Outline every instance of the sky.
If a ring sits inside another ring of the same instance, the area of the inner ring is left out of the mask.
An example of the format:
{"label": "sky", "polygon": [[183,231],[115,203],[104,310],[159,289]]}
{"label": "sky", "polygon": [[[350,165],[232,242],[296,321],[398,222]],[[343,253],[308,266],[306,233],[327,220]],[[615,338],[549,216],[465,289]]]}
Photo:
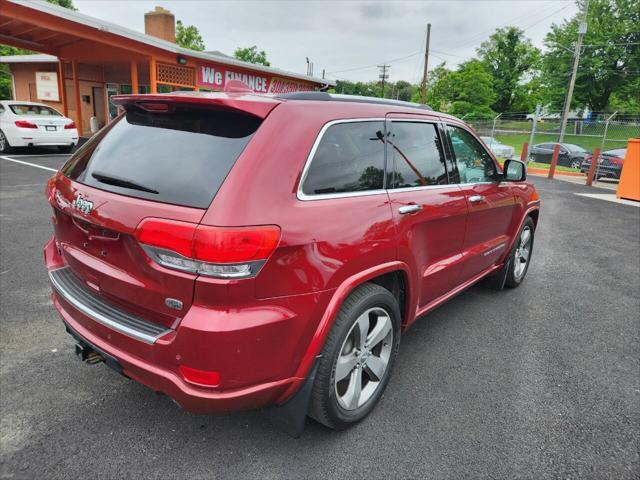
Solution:
{"label": "sky", "polygon": [[266,52],[272,66],[292,72],[306,73],[306,56],[314,63],[314,75],[320,77],[324,68],[328,78],[356,81],[377,80],[379,64],[390,64],[389,81],[405,80],[414,83],[421,79],[427,22],[432,24],[429,68],[445,61],[450,68],[474,56],[476,48],[498,27],[512,25],[522,28],[536,46],[542,47],[544,37],[550,26],[574,16],[578,10],[573,0],[462,0],[369,2],[365,1],[280,1],[138,0],[74,0],[75,7],[82,13],[144,32],[144,13],[158,5],[168,9],[185,24],[198,27],[208,50],[217,50],[232,55],[236,48],[255,45]]}

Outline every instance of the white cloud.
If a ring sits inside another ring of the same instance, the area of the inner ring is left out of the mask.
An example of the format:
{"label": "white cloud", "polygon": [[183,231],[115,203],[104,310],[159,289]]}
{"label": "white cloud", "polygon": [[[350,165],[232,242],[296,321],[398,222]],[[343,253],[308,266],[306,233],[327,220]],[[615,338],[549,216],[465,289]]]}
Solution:
{"label": "white cloud", "polygon": [[[572,0],[496,0],[380,2],[296,1],[243,1],[231,2],[182,0],[178,1],[117,1],[76,0],[75,4],[80,12],[138,30],[144,31],[144,14],[158,4],[172,11],[179,20],[198,27],[209,50],[217,50],[230,54],[238,47],[256,45],[266,51],[273,66],[286,70],[305,73],[307,56],[315,63],[315,73],[318,77],[324,68],[329,72],[351,71],[333,74],[337,77],[365,81],[377,78],[377,64],[424,50],[424,39],[427,21],[432,23],[430,67],[446,60],[448,65],[454,65],[474,55],[476,47],[491,34],[496,27],[510,25],[526,28],[526,33],[539,47],[550,25],[575,15],[577,9]],[[422,54],[391,63],[391,80],[418,81],[422,70]],[[369,65],[373,67],[354,70],[350,69]]]}

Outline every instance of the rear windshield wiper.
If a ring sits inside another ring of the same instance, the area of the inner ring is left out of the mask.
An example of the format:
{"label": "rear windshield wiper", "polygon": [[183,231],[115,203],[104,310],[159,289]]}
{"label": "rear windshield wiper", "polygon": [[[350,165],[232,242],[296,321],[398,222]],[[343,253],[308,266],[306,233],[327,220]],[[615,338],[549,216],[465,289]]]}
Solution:
{"label": "rear windshield wiper", "polygon": [[92,177],[102,183],[133,189],[150,193],[154,194],[158,194],[159,192],[155,190],[145,186],[126,179],[107,174],[100,172],[92,172]]}

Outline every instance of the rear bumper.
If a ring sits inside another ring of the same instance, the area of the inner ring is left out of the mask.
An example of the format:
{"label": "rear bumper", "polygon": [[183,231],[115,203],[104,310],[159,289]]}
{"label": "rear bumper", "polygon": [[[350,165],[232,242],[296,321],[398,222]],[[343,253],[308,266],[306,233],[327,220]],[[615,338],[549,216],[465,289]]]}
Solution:
{"label": "rear bumper", "polygon": [[293,378],[260,384],[245,388],[227,391],[214,391],[190,385],[181,378],[178,374],[137,357],[131,353],[106,342],[101,338],[83,326],[79,321],[75,320],[70,312],[66,310],[62,302],[53,294],[53,301],[66,326],[77,334],[82,340],[117,359],[122,367],[122,374],[148,387],[154,391],[163,393],[170,397],[182,408],[193,413],[202,413],[217,414],[241,410],[246,410],[258,408],[275,403],[284,392],[292,386],[299,387],[304,379]]}
{"label": "rear bumper", "polygon": [[[619,179],[621,172],[621,167],[614,166],[608,165],[599,165],[597,169],[599,176],[604,177],[615,178]],[[581,173],[587,174],[589,170],[591,163],[582,163],[581,168]]]}
{"label": "rear bumper", "polygon": [[12,147],[41,146],[70,146],[78,143],[78,135],[76,130],[70,131],[67,133],[52,132],[52,134],[40,133],[36,131],[31,131],[26,129],[22,129],[10,137],[8,137],[9,142]]}
{"label": "rear bumper", "polygon": [[[304,378],[294,376],[305,354],[320,317],[296,312],[323,312],[322,304],[327,296],[321,293],[257,301],[253,308],[243,311],[217,310],[194,305],[173,330],[169,330],[151,343],[137,339],[90,317],[90,313],[65,298],[54,283],[52,300],[67,328],[83,341],[117,360],[124,375],[170,397],[185,410],[196,413],[218,413],[259,408],[268,405],[282,403],[303,384]],[[219,372],[222,380],[220,387],[203,387],[187,382],[179,372],[180,365]],[[45,262],[50,272],[64,267],[64,260],[58,255],[52,239],[45,248]]]}

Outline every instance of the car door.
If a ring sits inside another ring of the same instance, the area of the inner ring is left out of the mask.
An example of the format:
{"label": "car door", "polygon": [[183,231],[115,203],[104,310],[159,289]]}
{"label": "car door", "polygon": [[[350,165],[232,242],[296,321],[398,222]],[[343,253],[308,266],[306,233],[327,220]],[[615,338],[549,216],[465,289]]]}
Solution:
{"label": "car door", "polygon": [[468,212],[465,235],[462,250],[462,262],[461,273],[463,282],[472,278],[487,270],[503,257],[509,242],[509,231],[515,211],[515,197],[509,184],[499,182],[501,174],[494,159],[481,144],[472,132],[462,125],[447,124],[446,128],[453,158],[454,168],[450,181],[459,185],[466,199]]}
{"label": "car door", "polygon": [[395,118],[387,120],[387,170],[391,172],[387,180],[387,187],[397,231],[398,257],[410,267],[418,287],[418,310],[423,309],[455,287],[459,282],[467,208],[465,197],[458,186],[449,184],[448,177],[443,132],[437,119],[425,121],[402,118]]}
{"label": "car door", "polygon": [[[571,162],[571,155],[569,151],[566,147],[561,145],[559,152],[558,161],[558,165],[569,166]],[[550,164],[551,160],[549,160]]]}
{"label": "car door", "polygon": [[544,163],[551,163],[551,158],[553,151],[553,144],[545,143],[546,144],[541,144],[535,147],[532,155],[535,162]]}

